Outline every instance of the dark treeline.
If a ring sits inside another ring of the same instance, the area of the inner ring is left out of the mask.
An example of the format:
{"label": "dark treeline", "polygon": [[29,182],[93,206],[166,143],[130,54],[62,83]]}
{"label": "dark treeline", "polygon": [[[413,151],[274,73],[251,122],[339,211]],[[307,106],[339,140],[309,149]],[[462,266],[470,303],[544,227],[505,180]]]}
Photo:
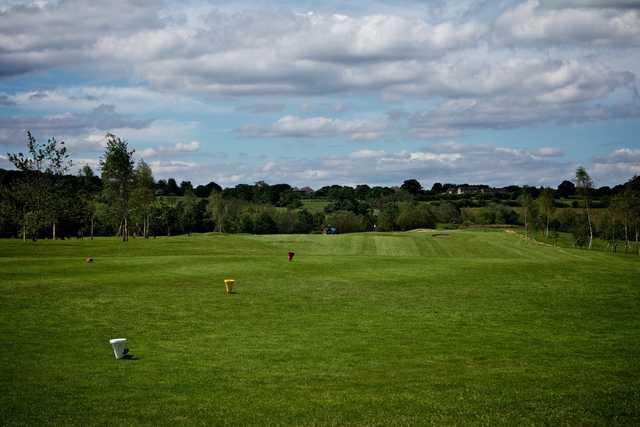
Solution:
{"label": "dark treeline", "polygon": [[76,174],[69,174],[72,166],[63,143],[52,139],[41,145],[28,132],[27,153],[8,154],[16,170],[0,170],[0,236],[26,239],[107,236],[118,235],[125,241],[130,237],[149,237],[211,231],[261,234],[284,233],[311,233],[334,227],[339,233],[365,231],[397,231],[434,227],[438,224],[450,227],[477,225],[523,225],[527,237],[538,229],[550,240],[560,232],[573,233],[576,245],[591,247],[594,236],[605,239],[612,251],[623,245],[625,250],[638,250],[640,207],[640,177],[635,177],[618,186],[595,188],[586,170],[578,168],[574,182],[564,181],[555,188],[544,188],[512,186],[497,188],[481,185],[438,183],[425,190],[417,180],[410,178],[397,187],[358,185],[354,187],[333,185],[317,189],[293,187],[287,184],[270,185],[264,182],[224,188],[214,182],[194,187],[190,181],[155,180],[150,167],[142,160],[135,162],[126,142],[111,134],[107,135],[107,147],[100,163],[102,175],[98,176],[86,165]]}

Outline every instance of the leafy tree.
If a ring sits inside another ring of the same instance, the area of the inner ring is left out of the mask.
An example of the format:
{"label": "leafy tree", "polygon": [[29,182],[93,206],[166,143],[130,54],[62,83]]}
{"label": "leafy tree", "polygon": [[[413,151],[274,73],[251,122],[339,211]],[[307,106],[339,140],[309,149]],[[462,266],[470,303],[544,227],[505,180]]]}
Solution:
{"label": "leafy tree", "polygon": [[432,207],[432,211],[436,217],[437,222],[445,223],[458,224],[461,222],[461,215],[460,211],[457,206],[450,202],[445,201],[441,201],[438,205]]}
{"label": "leafy tree", "polygon": [[418,195],[422,193],[423,189],[422,185],[415,179],[410,179],[404,181],[400,188],[405,191],[414,196]]}
{"label": "leafy tree", "polygon": [[122,238],[123,241],[128,241],[129,234],[129,230],[128,226],[131,206],[130,205],[130,198],[135,182],[134,163],[133,156],[134,150],[129,151],[127,143],[114,135],[110,133],[106,135],[107,145],[105,153],[103,157],[100,161],[102,171],[103,189],[104,194],[118,223],[118,233]]}
{"label": "leafy tree", "polygon": [[[164,198],[158,198],[153,205],[152,215],[155,220],[155,225],[159,227],[160,231],[166,234],[166,236],[171,236],[171,231],[177,228],[179,221],[179,216],[178,207],[175,201]],[[154,233],[155,235],[160,233]]]}
{"label": "leafy tree", "polygon": [[208,198],[213,191],[218,192],[222,192],[222,188],[217,184],[214,182],[209,182],[208,184],[204,185],[199,185],[194,189],[194,193],[197,197],[201,197]]}
{"label": "leafy tree", "polygon": [[336,227],[339,233],[361,232],[367,230],[367,221],[363,216],[357,215],[350,211],[337,211],[325,216],[325,226],[332,226]]}
{"label": "leafy tree", "polygon": [[79,178],[81,181],[81,186],[77,196],[84,209],[84,226],[80,231],[82,235],[88,230],[91,240],[93,240],[94,234],[98,200],[98,196],[101,186],[101,181],[94,173],[90,166],[84,165],[79,172]]}
{"label": "leafy tree", "polygon": [[253,216],[251,212],[246,211],[241,214],[239,224],[240,222],[239,228],[239,232],[244,233],[255,234],[255,222]]}
{"label": "leafy tree", "polygon": [[275,222],[271,215],[268,212],[264,211],[257,215],[255,222],[255,226],[254,230],[255,234],[275,234],[278,230]]}
{"label": "leafy tree", "polygon": [[181,195],[186,195],[187,191],[189,191],[193,192],[194,190],[193,186],[191,182],[192,181],[183,181],[180,183],[179,190]]}
{"label": "leafy tree", "polygon": [[177,196],[181,196],[182,194],[179,187],[178,186],[176,180],[173,178],[169,178],[167,181],[167,195]]}
{"label": "leafy tree", "polygon": [[215,231],[221,232],[232,233],[236,231],[239,227],[240,218],[243,202],[236,199],[225,199],[222,193],[213,192],[210,196],[208,201],[207,210],[211,219],[215,225]]}
{"label": "leafy tree", "polygon": [[624,199],[625,197],[625,205],[628,210],[629,226],[634,228],[636,251],[640,257],[640,176],[636,175],[625,184]]}
{"label": "leafy tree", "polygon": [[402,230],[408,230],[420,228],[435,228],[435,217],[430,211],[429,206],[423,203],[404,203],[399,206],[399,212],[396,221],[398,228]]}
{"label": "leafy tree", "polygon": [[180,221],[182,225],[184,232],[185,230],[190,237],[194,227],[196,226],[198,204],[198,200],[194,194],[192,190],[188,189],[187,190],[181,202],[180,217]]}
{"label": "leafy tree", "polygon": [[360,201],[354,198],[344,198],[340,198],[336,200],[325,207],[325,212],[329,213],[337,211],[350,211],[357,215],[369,216],[371,209],[368,203],[364,201]]}
{"label": "leafy tree", "polygon": [[139,219],[142,219],[142,234],[144,238],[149,238],[149,227],[151,216],[152,206],[155,199],[155,185],[152,170],[144,160],[140,160],[137,165],[134,171],[134,185],[131,196],[133,205]]}
{"label": "leafy tree", "polygon": [[387,203],[380,211],[377,217],[376,228],[377,231],[392,231],[396,229],[396,224],[399,211],[397,203]]}
{"label": "leafy tree", "polygon": [[11,192],[13,203],[10,203],[17,222],[21,227],[24,241],[29,234],[35,241],[39,230],[47,225],[52,224],[52,237],[56,239],[56,225],[60,216],[64,214],[63,190],[55,179],[64,174],[71,166],[71,162],[63,141],[59,142],[54,138],[49,139],[46,144],[39,144],[28,130],[27,135],[27,153],[8,153],[8,159],[18,170],[23,172],[24,177],[12,185]]}
{"label": "leafy tree", "polygon": [[294,229],[294,233],[308,233],[314,230],[314,220],[313,216],[309,211],[305,209],[300,209],[302,210],[297,211]]}
{"label": "leafy tree", "polygon": [[574,184],[570,181],[564,180],[557,188],[557,192],[558,196],[562,198],[566,198],[572,196],[576,194],[576,188]]}
{"label": "leafy tree", "polygon": [[431,189],[431,192],[435,194],[439,194],[445,191],[442,184],[438,182],[435,183],[434,183]]}
{"label": "leafy tree", "polygon": [[587,220],[589,235],[588,244],[588,248],[592,249],[593,233],[593,229],[590,206],[591,200],[591,191],[593,187],[593,182],[591,178],[584,167],[581,166],[576,169],[575,181],[576,179],[576,189],[578,194],[582,200],[584,212]]}
{"label": "leafy tree", "polygon": [[161,179],[156,182],[155,187],[155,195],[160,196],[164,195],[168,195],[168,191],[167,182],[166,180]]}
{"label": "leafy tree", "polygon": [[545,237],[549,239],[549,226],[551,217],[555,211],[554,196],[553,191],[549,188],[545,188],[540,194],[538,201],[540,212],[544,215],[545,221]]}
{"label": "leafy tree", "polygon": [[357,185],[355,189],[355,195],[357,199],[364,200],[369,198],[370,196],[371,189],[368,185],[364,184],[366,185]]}

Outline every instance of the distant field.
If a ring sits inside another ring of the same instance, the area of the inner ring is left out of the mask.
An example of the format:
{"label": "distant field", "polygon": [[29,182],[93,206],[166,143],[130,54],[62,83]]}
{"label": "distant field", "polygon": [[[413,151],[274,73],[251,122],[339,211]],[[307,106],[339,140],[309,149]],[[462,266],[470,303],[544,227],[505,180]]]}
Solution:
{"label": "distant field", "polygon": [[[502,231],[439,231],[430,232],[372,233],[345,235],[200,235],[122,242],[112,239],[24,242],[0,239],[0,425],[267,425],[606,425],[639,425],[640,415],[640,258],[541,245]],[[135,360],[115,361],[108,343],[109,338],[128,337]],[[237,279],[237,294],[224,297],[222,280],[228,276]],[[289,249],[297,252],[293,262],[286,262]],[[84,263],[85,256],[94,256],[94,264]]]}
{"label": "distant field", "polygon": [[314,212],[322,212],[326,206],[328,206],[329,202],[328,200],[316,199],[302,199],[302,203],[303,205],[302,207],[313,213]]}

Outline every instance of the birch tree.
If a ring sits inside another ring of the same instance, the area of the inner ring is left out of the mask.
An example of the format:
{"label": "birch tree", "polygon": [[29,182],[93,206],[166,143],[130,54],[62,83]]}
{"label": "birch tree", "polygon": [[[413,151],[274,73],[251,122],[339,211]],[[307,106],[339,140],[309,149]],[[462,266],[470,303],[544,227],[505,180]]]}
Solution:
{"label": "birch tree", "polygon": [[129,233],[128,224],[130,213],[130,197],[134,184],[134,163],[133,156],[134,150],[129,151],[127,143],[111,133],[106,135],[107,144],[106,151],[103,157],[100,161],[102,171],[103,189],[105,197],[109,204],[118,224],[118,235],[122,236],[122,241],[128,241]]}
{"label": "birch tree", "polygon": [[550,219],[553,214],[555,210],[553,190],[549,188],[545,188],[540,194],[538,201],[540,209],[545,218],[545,238],[549,238],[549,229]]}
{"label": "birch tree", "polygon": [[589,237],[588,248],[592,249],[593,233],[593,229],[590,205],[591,197],[591,191],[593,187],[593,182],[591,178],[584,167],[581,166],[576,169],[575,181],[576,179],[576,189],[578,194],[582,200],[583,207],[583,211],[586,217],[589,231]]}

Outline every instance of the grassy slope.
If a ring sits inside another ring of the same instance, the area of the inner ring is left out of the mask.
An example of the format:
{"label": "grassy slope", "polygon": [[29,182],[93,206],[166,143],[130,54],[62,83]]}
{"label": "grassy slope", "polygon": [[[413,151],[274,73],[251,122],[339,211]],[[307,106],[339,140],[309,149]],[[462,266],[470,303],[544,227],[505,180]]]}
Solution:
{"label": "grassy slope", "polygon": [[[462,424],[636,424],[640,422],[640,263],[637,259],[542,246],[502,232],[455,231],[436,238],[431,233],[365,234],[329,236],[196,236],[121,243],[113,239],[27,243],[0,240],[0,337],[0,424],[209,424],[335,424],[339,425]],[[114,361],[107,339],[125,336],[138,360]],[[236,277],[238,294],[224,297],[222,277]],[[286,262],[286,251],[296,250],[295,262]],[[85,255],[95,256],[93,265],[82,262]]]}

